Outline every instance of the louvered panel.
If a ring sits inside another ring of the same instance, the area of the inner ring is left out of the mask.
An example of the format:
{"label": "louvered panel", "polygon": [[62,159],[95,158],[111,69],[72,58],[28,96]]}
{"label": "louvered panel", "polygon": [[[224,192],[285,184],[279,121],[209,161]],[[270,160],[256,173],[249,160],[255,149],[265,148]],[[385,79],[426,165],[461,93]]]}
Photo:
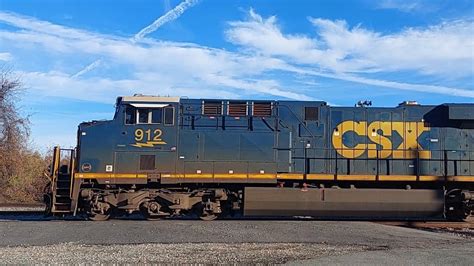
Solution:
{"label": "louvered panel", "polygon": [[218,115],[222,114],[222,103],[220,102],[204,102],[203,105],[203,114],[206,115]]}
{"label": "louvered panel", "polygon": [[268,117],[272,115],[272,105],[269,101],[268,103],[254,103],[253,106],[253,116],[262,117]]}
{"label": "louvered panel", "polygon": [[305,107],[305,120],[312,121],[317,121],[319,116],[318,115],[318,107]]}
{"label": "louvered panel", "polygon": [[231,116],[239,117],[248,115],[247,114],[247,103],[245,102],[230,102],[228,106],[228,114]]}

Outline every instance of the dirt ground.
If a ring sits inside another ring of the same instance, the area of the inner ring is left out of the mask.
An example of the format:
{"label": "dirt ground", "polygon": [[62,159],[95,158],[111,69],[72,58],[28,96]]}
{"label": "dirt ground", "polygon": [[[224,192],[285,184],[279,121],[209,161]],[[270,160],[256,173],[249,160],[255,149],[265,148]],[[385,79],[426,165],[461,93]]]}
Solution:
{"label": "dirt ground", "polygon": [[474,239],[461,236],[447,232],[433,232],[367,222],[347,221],[284,220],[247,219],[205,222],[194,220],[174,220],[148,221],[130,218],[98,222],[78,220],[49,220],[40,215],[0,215],[0,264],[67,263],[125,263],[224,264],[294,264],[303,265],[326,264],[390,264],[473,265]]}

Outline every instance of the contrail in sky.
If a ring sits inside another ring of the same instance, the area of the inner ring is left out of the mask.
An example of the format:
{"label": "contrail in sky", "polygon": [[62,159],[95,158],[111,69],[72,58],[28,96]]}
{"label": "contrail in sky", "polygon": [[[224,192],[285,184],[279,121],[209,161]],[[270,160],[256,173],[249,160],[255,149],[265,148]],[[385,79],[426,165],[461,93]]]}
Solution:
{"label": "contrail in sky", "polygon": [[102,61],[103,60],[99,59],[90,64],[80,71],[75,74],[70,77],[72,78],[76,78],[94,69],[99,66],[102,62]]}
{"label": "contrail in sky", "polygon": [[[199,2],[199,0],[185,0],[162,16],[157,19],[151,24],[141,30],[130,39],[133,43],[139,41],[144,37],[149,34],[155,31],[160,27],[165,24],[178,18],[189,8],[193,6]],[[75,74],[70,77],[75,78],[80,76],[94,69],[100,65],[101,61],[100,59],[95,61],[81,70]]]}
{"label": "contrail in sky", "polygon": [[162,16],[157,19],[151,24],[140,31],[133,37],[133,41],[136,42],[140,40],[147,35],[155,31],[160,27],[165,24],[180,17],[187,9],[193,6],[199,2],[198,0],[185,0]]}

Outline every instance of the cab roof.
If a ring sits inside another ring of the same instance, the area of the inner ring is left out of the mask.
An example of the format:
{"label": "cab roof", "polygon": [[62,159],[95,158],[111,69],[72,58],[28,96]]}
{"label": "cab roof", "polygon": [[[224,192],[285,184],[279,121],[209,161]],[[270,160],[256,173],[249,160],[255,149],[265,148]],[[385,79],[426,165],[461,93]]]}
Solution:
{"label": "cab roof", "polygon": [[180,102],[180,97],[159,96],[139,95],[135,95],[133,96],[125,96],[121,97],[122,102],[136,102],[134,103],[141,102],[145,103],[162,102]]}

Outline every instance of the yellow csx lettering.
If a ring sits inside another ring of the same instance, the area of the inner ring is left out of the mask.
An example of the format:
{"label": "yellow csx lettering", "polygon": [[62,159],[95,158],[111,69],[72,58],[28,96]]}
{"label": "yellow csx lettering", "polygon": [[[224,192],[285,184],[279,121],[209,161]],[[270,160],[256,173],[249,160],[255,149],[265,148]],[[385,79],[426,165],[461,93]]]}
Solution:
{"label": "yellow csx lettering", "polygon": [[[375,121],[369,124],[365,121],[358,122],[354,121],[344,121],[337,126],[333,131],[332,142],[333,146],[340,155],[346,158],[356,158],[361,156],[367,151],[367,158],[388,158],[388,157],[405,159],[416,158],[418,153],[419,158],[426,159],[431,159],[431,151],[423,149],[418,142],[418,138],[422,133],[430,130],[430,128],[425,126],[423,122],[397,122]],[[353,147],[348,147],[344,144],[343,137],[346,132],[352,132],[360,136],[369,138],[370,142],[364,143],[358,143]],[[391,138],[393,131],[396,131],[403,139],[402,143],[394,148]],[[377,145],[382,146],[377,152]]]}

